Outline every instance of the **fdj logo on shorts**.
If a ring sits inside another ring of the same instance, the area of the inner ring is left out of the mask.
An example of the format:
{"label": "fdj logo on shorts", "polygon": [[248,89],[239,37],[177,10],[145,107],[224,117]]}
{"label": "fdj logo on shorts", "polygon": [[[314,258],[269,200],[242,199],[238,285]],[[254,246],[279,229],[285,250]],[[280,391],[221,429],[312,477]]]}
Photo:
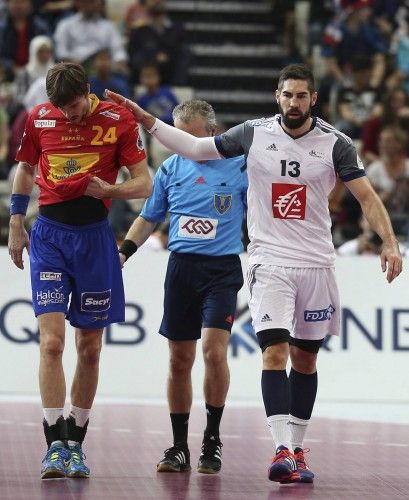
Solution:
{"label": "fdj logo on shorts", "polygon": [[101,292],[83,292],[81,295],[81,310],[85,312],[100,312],[108,310],[110,308],[111,296],[111,289]]}
{"label": "fdj logo on shorts", "polygon": [[332,315],[335,311],[335,308],[334,308],[331,303],[326,309],[316,310],[308,310],[304,311],[304,320],[307,322],[313,322],[330,320],[332,316]]}

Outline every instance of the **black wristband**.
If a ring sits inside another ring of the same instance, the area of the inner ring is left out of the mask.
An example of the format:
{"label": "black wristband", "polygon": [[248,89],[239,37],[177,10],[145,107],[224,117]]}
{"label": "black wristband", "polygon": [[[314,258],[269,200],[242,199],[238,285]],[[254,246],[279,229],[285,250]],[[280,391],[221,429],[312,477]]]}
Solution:
{"label": "black wristband", "polygon": [[118,251],[125,255],[127,261],[129,257],[130,257],[137,251],[138,247],[132,240],[126,239],[125,239],[120,246]]}

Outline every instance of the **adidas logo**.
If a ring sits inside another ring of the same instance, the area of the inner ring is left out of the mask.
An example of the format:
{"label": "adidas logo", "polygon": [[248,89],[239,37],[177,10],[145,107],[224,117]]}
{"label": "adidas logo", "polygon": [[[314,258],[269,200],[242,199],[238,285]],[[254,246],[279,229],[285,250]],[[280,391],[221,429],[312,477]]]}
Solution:
{"label": "adidas logo", "polygon": [[266,148],[266,150],[273,151],[278,151],[278,149],[274,143],[272,144]]}
{"label": "adidas logo", "polygon": [[265,322],[272,321],[269,315],[267,314],[266,314],[262,317],[261,322]]}
{"label": "adidas logo", "polygon": [[203,184],[207,183],[206,182],[203,176],[201,176],[197,178],[195,182],[196,183]]}
{"label": "adidas logo", "polygon": [[324,158],[324,154],[320,152],[314,151],[316,150],[311,150],[309,153],[310,156],[318,158]]}

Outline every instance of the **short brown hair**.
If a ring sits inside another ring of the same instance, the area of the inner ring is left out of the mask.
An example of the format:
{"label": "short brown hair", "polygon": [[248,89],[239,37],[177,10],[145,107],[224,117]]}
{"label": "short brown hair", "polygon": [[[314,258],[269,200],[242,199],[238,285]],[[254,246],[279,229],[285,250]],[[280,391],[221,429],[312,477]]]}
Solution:
{"label": "short brown hair", "polygon": [[278,84],[278,89],[281,90],[285,81],[291,79],[298,80],[302,80],[306,81],[308,85],[308,89],[311,93],[315,92],[315,79],[313,74],[311,70],[306,66],[302,64],[290,64],[292,65],[285,66],[280,72]]}
{"label": "short brown hair", "polygon": [[46,89],[49,100],[55,107],[61,107],[69,104],[78,97],[82,97],[88,93],[88,79],[84,69],[80,64],[68,62],[62,62],[55,65],[48,71],[46,79]]}

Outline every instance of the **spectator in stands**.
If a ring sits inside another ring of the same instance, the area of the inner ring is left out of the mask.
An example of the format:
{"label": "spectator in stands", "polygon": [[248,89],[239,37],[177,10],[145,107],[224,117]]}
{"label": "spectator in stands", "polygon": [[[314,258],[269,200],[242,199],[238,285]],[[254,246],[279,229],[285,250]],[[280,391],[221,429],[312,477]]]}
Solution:
{"label": "spectator in stands", "polygon": [[395,231],[400,240],[404,241],[407,237],[409,228],[409,177],[406,173],[404,177],[396,179],[395,187],[389,199],[388,206],[388,210],[390,214],[390,218]]}
{"label": "spectator in stands", "polygon": [[0,107],[8,109],[12,106],[15,98],[15,88],[14,83],[8,81],[7,76],[7,69],[5,65],[0,58]]}
{"label": "spectator in stands", "polygon": [[145,0],[146,18],[141,20],[131,30],[129,34],[128,49],[133,81],[138,82],[140,69],[147,63],[154,63],[158,65],[161,73],[161,79],[164,84],[182,85],[186,84],[188,74],[189,52],[184,43],[184,31],[182,25],[175,23],[168,17],[164,0]]}
{"label": "spectator in stands", "polygon": [[[161,85],[161,77],[159,69],[155,64],[149,64],[142,67],[140,74],[140,84],[143,89],[142,94],[139,95],[137,101],[140,106],[159,117],[168,124],[173,124],[172,112],[174,108],[178,103],[178,99],[171,89],[166,85]],[[148,152],[150,164],[155,171],[167,158],[173,154],[171,151],[149,134],[143,134],[145,148]]]}
{"label": "spectator in stands", "polygon": [[360,225],[361,233],[355,238],[347,241],[338,247],[337,252],[338,255],[347,256],[358,255],[373,254],[378,255],[381,253],[382,241],[376,233],[372,231],[368,222],[364,216],[361,216],[359,224]]}
{"label": "spectator in stands", "polygon": [[105,99],[104,92],[106,88],[112,89],[110,88],[122,89],[120,93],[126,97],[131,97],[132,94],[128,80],[125,75],[118,73],[114,74],[114,67],[112,57],[110,51],[106,49],[103,49],[96,53],[92,59],[92,62],[90,66],[90,72],[92,76],[89,78],[91,92],[101,99]]}
{"label": "spectator in stands", "polygon": [[27,91],[26,95],[24,96],[23,103],[25,109],[28,113],[37,105],[44,102],[48,102],[48,97],[46,91],[46,76],[37,79],[31,84]]}
{"label": "spectator in stands", "polygon": [[[154,63],[141,68],[140,77],[140,83],[143,88],[143,93],[138,97],[137,102],[141,107],[168,124],[173,124],[172,112],[174,108],[178,103],[178,100],[175,95],[169,87],[161,85],[160,74],[158,67]],[[107,86],[105,88],[111,89],[111,87]]]}
{"label": "spectator in stands", "polygon": [[370,86],[371,68],[371,61],[367,56],[358,56],[353,59],[351,64],[352,74],[352,80],[350,84],[342,85],[338,92],[338,105],[339,121],[334,125],[337,129],[355,140],[361,138],[363,124],[373,115],[375,105],[379,100],[379,95],[378,91]]}
{"label": "spectator in stands", "polygon": [[134,0],[128,7],[125,13],[124,18],[124,35],[128,36],[133,26],[137,25],[139,21],[143,20],[146,16],[146,9],[143,0]]}
{"label": "spectator in stands", "polygon": [[51,37],[40,35],[33,38],[30,43],[29,50],[29,61],[22,71],[18,74],[15,80],[16,90],[16,98],[20,103],[24,103],[24,98],[31,84],[37,79],[43,77],[44,79],[48,71],[55,63],[53,56],[53,49]]}
{"label": "spectator in stands", "polygon": [[65,17],[69,16],[73,13],[74,5],[74,0],[33,0],[33,4],[36,12],[47,22],[53,32],[58,22]]}
{"label": "spectator in stands", "polygon": [[48,101],[48,97],[46,91],[46,76],[37,79],[32,82],[23,98],[22,105],[11,126],[11,134],[9,148],[9,164],[13,163],[22,138],[24,133],[25,123],[29,113],[36,105]]}
{"label": "spectator in stands", "polygon": [[409,158],[407,157],[406,150],[408,142],[408,136],[407,132],[396,127],[386,127],[381,131],[379,148],[380,150],[380,158],[369,165],[366,170],[367,176],[375,189],[387,207],[392,194],[395,189],[397,180],[403,178],[409,177]]}
{"label": "spectator in stands", "polygon": [[87,67],[91,61],[92,57],[101,50],[106,49],[110,51],[114,65],[114,70],[124,73],[128,73],[127,61],[127,57],[119,31],[112,21],[103,18],[102,13],[102,0],[76,0],[76,4],[78,12],[62,20],[57,24],[54,36],[56,56],[59,60],[78,62]]}
{"label": "spectator in stands", "polygon": [[387,81],[387,86],[390,88],[396,88],[402,86],[409,94],[409,6],[403,18],[403,24],[400,30],[397,31],[394,43],[396,53],[395,70],[390,76]]}
{"label": "spectator in stands", "polygon": [[8,158],[9,137],[10,133],[7,114],[4,108],[0,107],[0,179],[6,179],[9,171]]}
{"label": "spectator in stands", "polygon": [[367,164],[377,159],[379,155],[379,148],[378,148],[380,132],[383,127],[388,126],[398,126],[403,129],[409,130],[409,94],[402,88],[396,88],[386,94],[382,103],[378,108],[376,113],[363,125],[362,134],[362,149],[361,151],[362,157]]}
{"label": "spectator in stands", "polygon": [[35,36],[42,35],[50,36],[50,30],[46,22],[37,16],[33,15],[31,0],[7,0],[7,14],[4,18],[0,19],[0,58],[6,66],[8,73],[8,78],[13,79],[18,71],[26,65],[29,59],[29,45],[31,41]]}
{"label": "spectator in stands", "polygon": [[380,86],[385,73],[385,57],[388,47],[380,31],[371,21],[371,8],[372,0],[352,0],[346,9],[346,17],[339,17],[327,26],[324,33],[322,49],[323,56],[325,57],[329,74],[337,84],[341,84],[349,74],[351,55],[362,55],[371,57],[371,69],[370,86],[375,89]]}

